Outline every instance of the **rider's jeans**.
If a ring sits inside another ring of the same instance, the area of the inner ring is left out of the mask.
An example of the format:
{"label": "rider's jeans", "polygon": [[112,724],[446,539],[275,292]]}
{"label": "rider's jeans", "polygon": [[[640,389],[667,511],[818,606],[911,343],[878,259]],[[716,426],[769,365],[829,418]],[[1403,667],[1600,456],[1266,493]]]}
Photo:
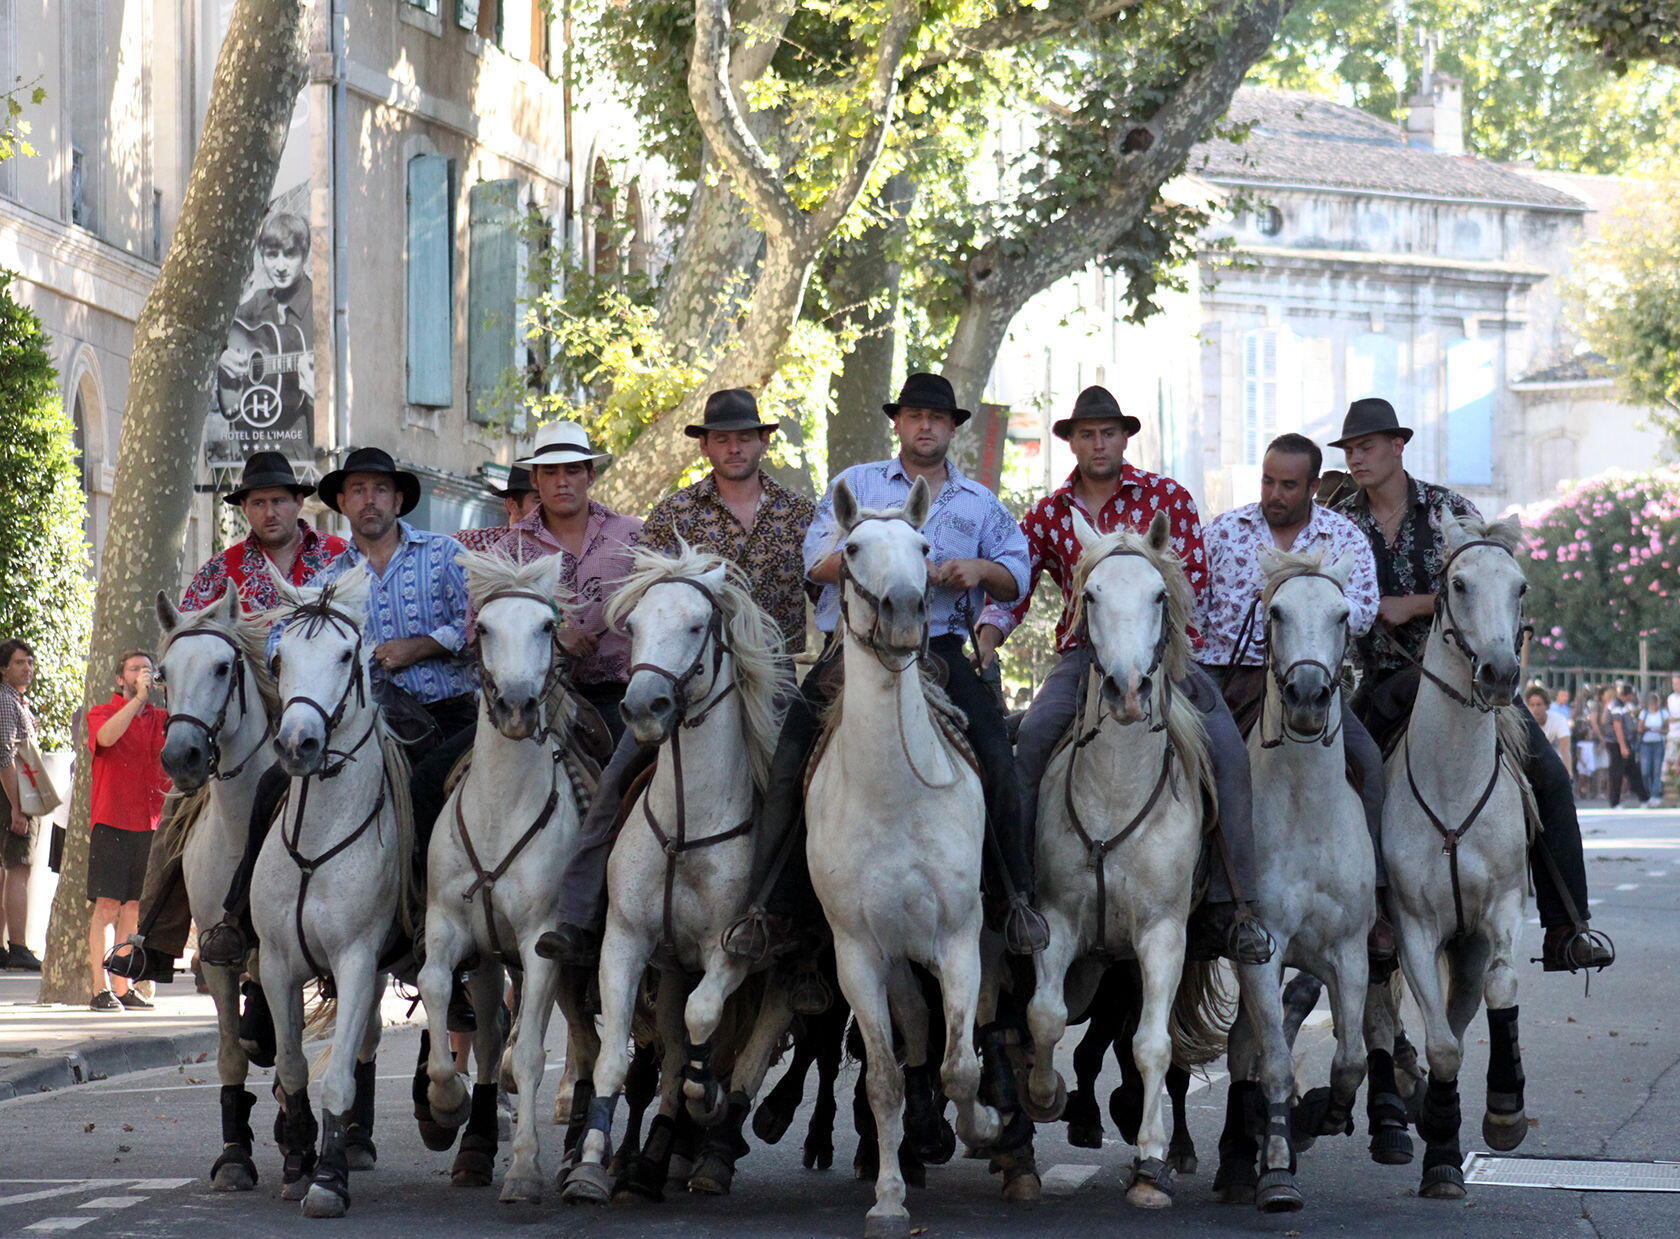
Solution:
{"label": "rider's jeans", "polygon": [[[1201,667],[1192,665],[1191,673],[1178,686],[1202,714],[1208,737],[1219,806],[1220,827],[1237,881],[1247,896],[1257,888],[1257,865],[1252,826],[1252,797],[1246,748],[1238,728],[1212,678]],[[1087,646],[1064,652],[1038,691],[1020,724],[1015,751],[1023,810],[1022,819],[1032,831],[1036,829],[1039,789],[1053,751],[1074,720],[1092,658]],[[1217,903],[1235,898],[1223,864],[1215,863],[1209,867],[1208,899]]]}

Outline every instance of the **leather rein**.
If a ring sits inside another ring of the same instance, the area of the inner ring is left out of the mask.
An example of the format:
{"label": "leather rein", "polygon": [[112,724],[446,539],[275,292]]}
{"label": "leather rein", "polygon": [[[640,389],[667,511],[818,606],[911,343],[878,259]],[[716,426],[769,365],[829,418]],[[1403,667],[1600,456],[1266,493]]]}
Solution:
{"label": "leather rein", "polygon": [[237,778],[263,749],[273,733],[274,723],[264,711],[264,730],[250,753],[229,770],[221,770],[222,755],[218,738],[231,705],[237,700],[241,717],[249,713],[246,679],[247,664],[244,652],[237,640],[225,632],[212,628],[201,628],[179,633],[171,639],[170,644],[195,636],[210,636],[225,642],[232,652],[230,678],[220,707],[209,724],[194,714],[175,712],[166,714],[165,730],[179,723],[199,729],[204,735],[209,754],[210,776],[220,782]]}
{"label": "leather rein", "polygon": [[[753,825],[753,814],[725,831],[696,839],[689,837],[681,738],[684,731],[701,727],[717,706],[736,690],[734,681],[717,688],[725,657],[732,652],[725,637],[723,607],[711,589],[700,581],[684,577],[672,577],[658,583],[684,584],[699,593],[712,609],[705,634],[691,662],[678,674],[656,664],[641,662],[631,665],[630,677],[644,671],[666,680],[671,685],[677,719],[668,736],[676,805],[675,823],[669,830],[655,817],[645,790],[640,802],[644,819],[665,856],[662,901],[662,931],[664,943],[675,952],[673,913],[677,865],[684,854],[748,835]],[[700,699],[705,703],[693,711],[687,692],[707,669],[708,651],[710,655],[709,681]]]}

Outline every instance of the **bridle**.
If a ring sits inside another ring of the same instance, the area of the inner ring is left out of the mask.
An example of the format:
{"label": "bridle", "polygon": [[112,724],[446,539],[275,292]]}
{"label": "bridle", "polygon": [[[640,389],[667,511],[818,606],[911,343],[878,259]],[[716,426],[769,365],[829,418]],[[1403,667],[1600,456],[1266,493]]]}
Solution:
{"label": "bridle", "polygon": [[312,697],[299,695],[288,698],[281,705],[282,715],[296,704],[314,710],[321,718],[324,726],[322,766],[310,776],[328,780],[338,775],[373,736],[377,728],[377,716],[371,719],[364,735],[348,750],[333,750],[330,746],[331,735],[343,718],[353,694],[359,708],[367,704],[366,674],[361,656],[362,636],[357,621],[332,605],[329,596],[304,604],[287,614],[282,622],[305,621],[305,635],[312,635],[325,625],[346,627],[354,640],[351,657],[351,670],[342,693],[330,712]]}
{"label": "bridle", "polygon": [[178,723],[197,728],[203,733],[209,754],[208,767],[211,777],[220,782],[237,778],[263,749],[273,732],[274,723],[264,710],[264,728],[255,746],[245,757],[229,770],[221,770],[221,753],[218,736],[225,722],[230,706],[237,700],[241,718],[250,713],[246,687],[246,661],[243,649],[233,636],[214,628],[200,628],[180,632],[171,639],[170,646],[189,637],[208,636],[224,641],[232,651],[232,661],[229,669],[230,677],[220,706],[211,722],[207,723],[196,715],[174,711],[165,716],[165,731]]}
{"label": "bridle", "polygon": [[[1275,655],[1277,647],[1273,638],[1274,618],[1268,607],[1264,628],[1264,637],[1267,674],[1280,700],[1286,683],[1299,668],[1315,668],[1322,671],[1333,688],[1338,686],[1348,643],[1348,629],[1345,618],[1341,627],[1342,643],[1333,664],[1307,658],[1296,659],[1280,670]],[[1293,732],[1280,713],[1280,734],[1268,739],[1265,733],[1266,712],[1262,711],[1260,720],[1261,746],[1268,749],[1278,747],[1286,740],[1301,743],[1316,743],[1328,748],[1340,737],[1343,719],[1333,700],[1326,712],[1324,721],[1316,732],[1298,734]],[[1325,572],[1308,571],[1294,574],[1279,584],[1278,589],[1293,580],[1317,578],[1330,582],[1340,594],[1344,592],[1343,583]]]}
{"label": "bridle", "polygon": [[[1164,663],[1171,623],[1169,601],[1164,591],[1158,606],[1160,611],[1158,633],[1151,660],[1144,674],[1160,681],[1160,706],[1158,711],[1155,698],[1152,694],[1148,715],[1150,733],[1160,732],[1167,727],[1173,689],[1171,678],[1159,675]],[[1090,638],[1088,618],[1082,600],[1079,623],[1074,635],[1078,643],[1092,651],[1092,672],[1106,678],[1107,671],[1102,667]],[[1098,563],[1121,557],[1136,557],[1153,566],[1149,556],[1141,551],[1121,546],[1109,551]],[[1096,731],[1109,716],[1108,711],[1102,711],[1087,740],[1095,738]],[[1093,564],[1085,575],[1086,581],[1098,564]]]}
{"label": "bridle", "polygon": [[[702,726],[716,707],[735,690],[733,679],[721,689],[717,688],[725,657],[733,652],[725,639],[723,605],[709,586],[693,578],[672,576],[656,584],[685,584],[700,594],[711,608],[705,633],[690,663],[679,674],[654,663],[638,662],[630,666],[630,676],[645,672],[658,676],[671,684],[676,721],[668,733],[677,816],[673,827],[668,831],[653,814],[648,795],[644,792],[641,798],[642,815],[665,856],[662,902],[662,931],[665,944],[675,950],[673,915],[677,864],[684,853],[746,836],[753,826],[753,814],[728,830],[693,840],[688,835],[684,766],[681,749],[682,733]],[[704,704],[694,710],[687,691],[707,667],[707,651],[711,651],[709,683],[700,697]]]}
{"label": "bridle", "polygon": [[[535,739],[546,740],[559,734],[552,719],[546,716],[547,704],[566,674],[569,657],[560,642],[560,628],[556,623],[551,634],[552,654],[548,671],[539,692],[538,700],[543,704],[545,716]],[[511,588],[494,591],[483,598],[476,608],[480,613],[493,602],[509,599],[518,599],[536,602],[546,607],[555,618],[559,618],[560,608],[553,598],[532,590]],[[501,700],[501,693],[492,673],[483,661],[480,648],[477,660],[477,668],[486,701]]]}

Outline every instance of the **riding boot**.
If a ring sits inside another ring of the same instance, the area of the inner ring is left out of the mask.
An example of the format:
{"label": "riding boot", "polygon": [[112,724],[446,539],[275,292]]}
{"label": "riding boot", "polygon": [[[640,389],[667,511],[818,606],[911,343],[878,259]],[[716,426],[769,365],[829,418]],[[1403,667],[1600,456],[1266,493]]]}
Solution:
{"label": "riding boot", "polygon": [[108,972],[134,982],[170,983],[174,978],[174,962],[185,950],[191,927],[191,914],[183,872],[181,832],[187,827],[182,811],[185,802],[178,802],[161,821],[150,843],[140,902],[140,915],[135,934],[117,942],[102,964]]}
{"label": "riding boot", "polygon": [[233,876],[224,904],[224,916],[222,920],[202,930],[199,936],[199,955],[206,963],[224,967],[242,967],[255,935],[250,931],[249,899],[252,876],[264,842],[289,785],[289,779],[276,764],[264,772],[257,785],[243,854]]}
{"label": "riding boot", "polygon": [[1576,971],[1582,968],[1604,969],[1615,961],[1615,947],[1608,935],[1589,927],[1590,909],[1579,822],[1567,770],[1531,715],[1524,711],[1527,733],[1524,770],[1533,790],[1541,825],[1529,847],[1529,863],[1540,920],[1546,931],[1542,960],[1544,971]]}
{"label": "riding boot", "polygon": [[264,990],[255,980],[245,980],[240,987],[245,1000],[239,1021],[239,1039],[251,1064],[261,1068],[273,1067],[276,1051],[276,1036],[272,1014]]}

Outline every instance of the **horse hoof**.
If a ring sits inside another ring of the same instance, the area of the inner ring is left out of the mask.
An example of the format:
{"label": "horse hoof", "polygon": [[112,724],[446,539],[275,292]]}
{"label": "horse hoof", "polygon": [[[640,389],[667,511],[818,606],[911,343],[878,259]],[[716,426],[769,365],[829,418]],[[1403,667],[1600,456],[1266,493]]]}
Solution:
{"label": "horse hoof", "polygon": [[1519,1109],[1513,1113],[1497,1113],[1490,1110],[1484,1114],[1482,1129],[1484,1139],[1491,1149],[1501,1152],[1508,1152],[1517,1148],[1525,1138],[1528,1127],[1528,1121],[1524,1110]]}
{"label": "horse hoof", "polygon": [[506,1180],[503,1188],[499,1195],[499,1202],[503,1204],[518,1204],[541,1205],[543,1196],[543,1185],[539,1176],[515,1178],[510,1175]]}
{"label": "horse hoof", "polygon": [[690,1193],[718,1196],[730,1195],[734,1171],[733,1165],[725,1159],[707,1154],[699,1159],[693,1172],[687,1180],[687,1189]]}
{"label": "horse hoof", "polygon": [[561,1194],[562,1200],[569,1204],[604,1204],[609,1201],[611,1194],[608,1172],[605,1166],[597,1163],[580,1163],[567,1175]]}
{"label": "horse hoof", "polygon": [[[699,1085],[689,1082],[684,1085],[685,1104],[689,1117],[702,1127],[713,1127],[723,1120],[727,1112],[727,1099],[719,1083],[711,1080]],[[691,1089],[697,1089],[699,1093],[697,1097]]]}
{"label": "horse hoof", "polygon": [[319,1185],[310,1185],[302,1198],[301,1213],[306,1217],[319,1219],[344,1217],[347,1212],[349,1203],[348,1199],[337,1192]]}
{"label": "horse hoof", "polygon": [[281,1199],[288,1202],[301,1202],[312,1188],[307,1175],[288,1182],[283,1183],[281,1191]]}
{"label": "horse hoof", "polygon": [[803,1162],[805,1169],[826,1171],[832,1168],[833,1158],[832,1142],[818,1144],[808,1141],[803,1150]]}
{"label": "horse hoof", "polygon": [[760,1106],[753,1114],[752,1127],[754,1133],[764,1144],[773,1145],[780,1141],[790,1126],[794,1115],[782,1107],[773,1104]]}
{"label": "horse hoof", "polygon": [[451,1166],[451,1182],[453,1186],[477,1188],[492,1186],[494,1172],[494,1155],[462,1147]]}
{"label": "horse hoof", "polygon": [[374,1170],[377,1164],[377,1152],[375,1146],[371,1142],[364,1144],[346,1144],[346,1156],[348,1169],[354,1172],[364,1172]]}
{"label": "horse hoof", "polygon": [[1126,1194],[1127,1201],[1137,1207],[1148,1209],[1165,1209],[1173,1204],[1173,1171],[1162,1159],[1148,1158],[1139,1161],[1134,1168],[1133,1180]]}
{"label": "horse hoof", "polygon": [[213,1190],[230,1192],[253,1190],[258,1183],[258,1171],[247,1150],[241,1146],[235,1145],[229,1147],[213,1166],[211,1176]]}
{"label": "horse hoof", "polygon": [[1404,1128],[1382,1128],[1372,1134],[1369,1147],[1371,1159],[1379,1165],[1409,1165],[1413,1160],[1414,1155],[1412,1138]]}
{"label": "horse hoof", "polygon": [[1019,1204],[1036,1204],[1042,1197],[1042,1182],[1040,1177],[1035,1171],[1027,1170],[1006,1178],[1001,1193],[1001,1199],[1008,1203]]}
{"label": "horse hoof", "polygon": [[1440,1200],[1462,1200],[1467,1194],[1462,1178],[1462,1171],[1455,1165],[1443,1165],[1432,1168],[1426,1172],[1418,1193],[1421,1198]]}
{"label": "horse hoof", "polygon": [[1153,1184],[1140,1181],[1134,1183],[1126,1193],[1126,1201],[1136,1207],[1154,1210],[1169,1208],[1173,1202],[1172,1194],[1163,1191]]}
{"label": "horse hoof", "polygon": [[1270,1214],[1295,1212],[1304,1208],[1304,1199],[1295,1182],[1295,1177],[1289,1170],[1280,1168],[1268,1171],[1261,1175],[1253,1196],[1254,1203],[1261,1212]]}
{"label": "horse hoof", "polygon": [[877,1212],[873,1208],[866,1217],[865,1239],[908,1239],[912,1232],[908,1212],[903,1210]]}
{"label": "horse hoof", "polygon": [[1055,1093],[1047,1103],[1040,1104],[1034,1094],[1030,1084],[1020,1089],[1020,1101],[1022,1109],[1029,1119],[1036,1123],[1052,1123],[1060,1120],[1066,1108],[1068,1100],[1068,1091],[1062,1077],[1057,1072]]}
{"label": "horse hoof", "polygon": [[1189,1150],[1174,1151],[1170,1150],[1167,1161],[1176,1174],[1193,1175],[1197,1173],[1199,1166],[1199,1160],[1193,1148]]}
{"label": "horse hoof", "polygon": [[[453,1129],[463,1127],[471,1117],[471,1094],[460,1084],[460,1077],[456,1077],[449,1085],[432,1085],[428,1092],[428,1104],[433,1122],[443,1127]],[[460,1100],[452,1103],[446,1099],[452,1094]]]}

